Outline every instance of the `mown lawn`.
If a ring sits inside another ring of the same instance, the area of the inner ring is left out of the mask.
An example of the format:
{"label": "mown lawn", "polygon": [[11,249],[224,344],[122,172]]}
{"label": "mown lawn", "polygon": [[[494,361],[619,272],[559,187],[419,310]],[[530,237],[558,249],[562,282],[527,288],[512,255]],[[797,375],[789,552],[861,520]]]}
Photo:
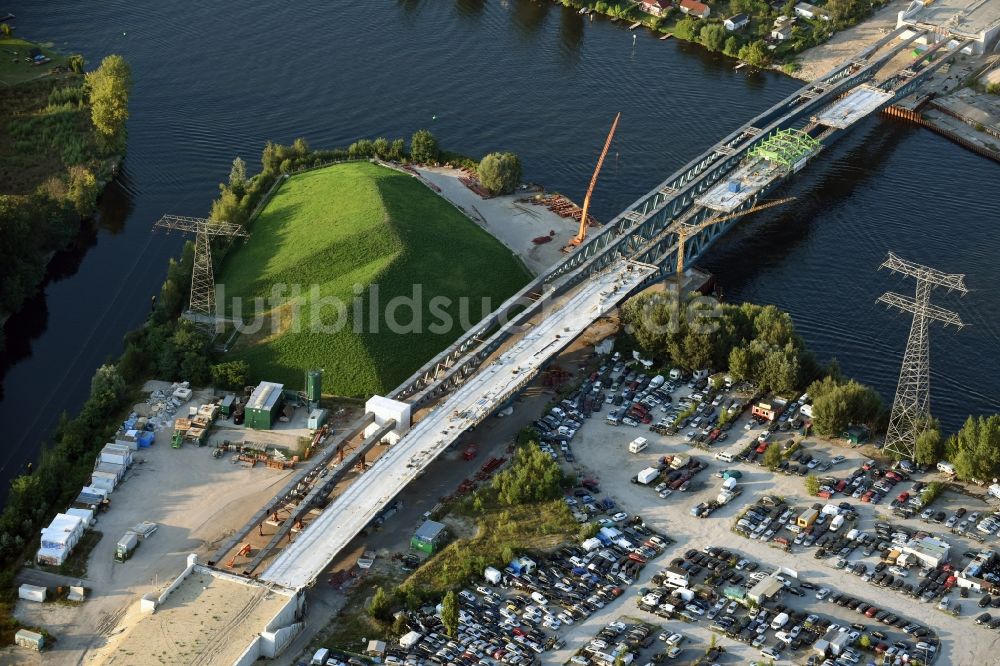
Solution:
{"label": "mown lawn", "polygon": [[[0,87],[14,85],[46,75],[52,67],[65,64],[67,58],[56,53],[50,49],[23,39],[13,38],[8,39],[0,38]],[[39,48],[41,53],[51,58],[51,62],[37,66],[25,61],[31,48]]]}
{"label": "mown lawn", "polygon": [[[362,162],[337,165],[293,176],[282,186],[250,229],[251,240],[229,254],[217,281],[224,286],[228,312],[249,321],[254,311],[247,299],[262,298],[267,316],[260,332],[243,334],[229,357],[251,363],[251,380],[266,379],[301,388],[305,368],[325,368],[324,393],[365,397],[390,390],[461,334],[459,298],[468,299],[465,320],[472,324],[528,282],[529,275],[508,249],[411,176],[372,164]],[[396,296],[411,296],[416,288],[420,295],[417,318],[407,306],[396,308],[394,318],[405,330],[389,330],[386,305]],[[287,285],[287,291],[276,300],[271,300],[273,285]],[[431,326],[442,321],[441,313],[447,313],[455,324],[451,326]],[[244,299],[242,312],[233,309],[233,296]],[[355,320],[357,293],[362,316]],[[341,312],[329,304],[335,300],[344,305]],[[313,292],[325,302],[316,307]],[[288,296],[297,287],[301,295]]]}

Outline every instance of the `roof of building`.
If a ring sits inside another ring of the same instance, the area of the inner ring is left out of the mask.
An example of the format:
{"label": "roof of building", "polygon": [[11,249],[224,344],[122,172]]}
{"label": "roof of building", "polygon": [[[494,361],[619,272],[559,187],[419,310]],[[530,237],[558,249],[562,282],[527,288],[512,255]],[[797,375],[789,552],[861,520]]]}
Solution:
{"label": "roof of building", "polygon": [[432,541],[438,537],[447,527],[442,523],[430,520],[426,520],[417,530],[414,536],[419,540],[428,541]]}
{"label": "roof of building", "polygon": [[270,410],[281,397],[283,389],[283,385],[274,382],[262,381],[252,393],[247,404],[247,408]]}
{"label": "roof of building", "polygon": [[772,576],[767,576],[754,585],[749,592],[747,596],[761,598],[770,598],[784,588],[783,582]]}
{"label": "roof of building", "polygon": [[817,7],[809,3],[804,2],[800,2],[795,5],[794,9],[800,10],[818,15],[820,14],[824,14],[825,12]]}
{"label": "roof of building", "polygon": [[750,16],[745,13],[739,13],[728,18],[727,20],[735,24],[738,23],[747,22],[750,20]]}
{"label": "roof of building", "polygon": [[703,12],[709,9],[709,7],[703,3],[702,3],[697,0],[681,0],[680,5],[683,8],[696,12]]}
{"label": "roof of building", "polygon": [[[120,623],[121,632],[113,636],[97,655],[96,665],[167,664],[190,664],[194,663],[233,664],[263,629],[290,602],[293,592],[276,590],[255,582],[243,581],[232,575],[214,574],[204,567],[196,567],[153,613],[142,613],[136,604]],[[193,608],[200,610],[196,615],[191,612]]]}

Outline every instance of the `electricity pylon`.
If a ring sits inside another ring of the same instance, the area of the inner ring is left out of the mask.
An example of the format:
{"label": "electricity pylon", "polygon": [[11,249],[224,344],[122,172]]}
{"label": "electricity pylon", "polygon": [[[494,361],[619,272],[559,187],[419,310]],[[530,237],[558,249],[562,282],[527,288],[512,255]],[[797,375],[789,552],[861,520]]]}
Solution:
{"label": "electricity pylon", "polygon": [[877,301],[913,314],[913,318],[897,386],[885,442],[886,451],[910,460],[914,459],[916,438],[927,426],[930,416],[929,349],[929,325],[932,320],[955,325],[960,329],[965,326],[958,314],[930,303],[931,291],[938,286],[965,294],[964,274],[948,274],[902,259],[890,252],[887,260],[879,267],[917,279],[915,298],[887,291]]}
{"label": "electricity pylon", "polygon": [[215,321],[215,283],[211,252],[211,238],[217,236],[249,238],[249,234],[243,226],[226,222],[200,218],[164,215],[153,227],[195,233],[195,245],[189,307],[190,312],[197,323],[213,325]]}

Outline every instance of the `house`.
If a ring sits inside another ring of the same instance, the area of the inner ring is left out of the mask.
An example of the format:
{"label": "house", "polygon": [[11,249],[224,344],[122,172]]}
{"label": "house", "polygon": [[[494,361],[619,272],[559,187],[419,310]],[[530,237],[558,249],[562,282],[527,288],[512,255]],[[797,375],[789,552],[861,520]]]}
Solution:
{"label": "house", "polygon": [[921,566],[925,568],[934,568],[949,560],[950,548],[948,543],[940,539],[930,536],[926,536],[920,539],[912,539],[903,546],[902,552],[912,556],[920,561]]}
{"label": "house", "polygon": [[776,19],[770,36],[773,40],[780,41],[784,41],[791,38],[794,27],[794,18],[780,17]]}
{"label": "house", "polygon": [[773,576],[766,576],[754,585],[747,594],[747,598],[755,603],[760,604],[774,599],[784,588],[782,581]]}
{"label": "house", "polygon": [[724,27],[730,32],[742,29],[749,24],[750,18],[748,14],[743,13],[727,18],[724,22]]}
{"label": "house", "polygon": [[646,13],[658,17],[664,15],[671,8],[671,4],[666,0],[641,0],[640,5],[641,10]]}
{"label": "house", "polygon": [[710,8],[697,0],[681,0],[680,5],[680,10],[685,14],[697,17],[698,18],[707,18],[710,13]]}
{"label": "house", "polygon": [[804,2],[800,2],[794,6],[794,11],[797,16],[807,19],[811,19],[818,18],[825,21],[829,21],[830,17],[827,12],[808,3]]}

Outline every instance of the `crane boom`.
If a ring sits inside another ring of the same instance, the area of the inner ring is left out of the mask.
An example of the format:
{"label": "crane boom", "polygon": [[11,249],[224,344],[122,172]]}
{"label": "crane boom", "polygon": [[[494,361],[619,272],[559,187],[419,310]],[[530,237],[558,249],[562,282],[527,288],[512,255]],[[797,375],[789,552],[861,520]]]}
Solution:
{"label": "crane boom", "polygon": [[677,247],[677,267],[675,273],[679,281],[684,270],[684,263],[687,237],[708,227],[731,219],[747,215],[793,201],[796,197],[788,197],[769,201],[756,205],[745,211],[739,211],[720,216],[713,217],[695,225],[679,224],[677,231],[678,236]]}
{"label": "crane boom", "polygon": [[578,245],[586,239],[587,218],[591,197],[596,185],[601,168],[608,152],[620,118],[621,113],[619,111],[614,119],[591,179],[584,200],[578,234],[570,241],[571,245]]}

